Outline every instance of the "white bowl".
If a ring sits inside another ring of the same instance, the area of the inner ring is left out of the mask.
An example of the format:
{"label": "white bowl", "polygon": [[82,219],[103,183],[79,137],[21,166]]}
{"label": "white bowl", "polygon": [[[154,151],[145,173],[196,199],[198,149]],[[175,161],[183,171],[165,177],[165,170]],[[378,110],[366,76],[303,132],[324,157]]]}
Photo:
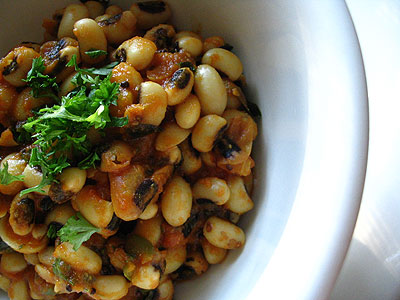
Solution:
{"label": "white bowl", "polygon": [[[257,176],[253,198],[256,205],[254,210],[246,215],[241,222],[247,236],[247,243],[242,251],[232,251],[224,263],[213,267],[203,276],[195,280],[178,285],[176,299],[204,300],[285,299],[326,299],[340,268],[350,240],[358,211],[364,180],[367,152],[368,126],[367,98],[363,66],[357,38],[344,1],[251,0],[190,1],[168,0],[172,7],[176,27],[181,30],[201,30],[202,36],[221,35],[234,47],[234,51],[242,60],[248,84],[247,97],[258,104],[263,114],[255,147],[256,172]],[[0,54],[5,54],[9,48],[21,41],[41,41],[42,35],[41,23],[43,18],[50,17],[54,10],[72,1],[64,0],[22,0],[14,1],[0,0]],[[132,1],[111,1],[126,8]]]}

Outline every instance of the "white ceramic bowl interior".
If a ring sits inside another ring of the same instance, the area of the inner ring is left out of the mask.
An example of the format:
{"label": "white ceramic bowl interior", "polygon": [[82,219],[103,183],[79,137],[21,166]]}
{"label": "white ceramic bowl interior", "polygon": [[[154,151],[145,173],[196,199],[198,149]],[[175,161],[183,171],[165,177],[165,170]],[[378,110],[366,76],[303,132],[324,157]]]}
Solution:
{"label": "white ceramic bowl interior", "polygon": [[[354,29],[345,5],[343,1],[243,0],[204,0],[200,1],[168,0],[172,7],[174,23],[178,29],[200,31],[203,36],[220,35],[234,47],[234,51],[242,60],[248,84],[246,91],[248,99],[258,104],[263,114],[259,127],[259,135],[255,146],[256,178],[254,195],[255,209],[242,218],[241,225],[246,231],[247,242],[243,250],[232,251],[223,264],[211,267],[205,275],[195,280],[178,285],[176,300],[312,299],[325,299],[329,293],[347,249],[357,214],[363,186],[366,163],[368,130],[366,90],[362,62]],[[22,41],[42,41],[41,23],[43,18],[49,18],[55,10],[73,1],[64,0],[0,0],[0,54],[4,55],[15,44]],[[133,1],[110,1],[127,9]]]}

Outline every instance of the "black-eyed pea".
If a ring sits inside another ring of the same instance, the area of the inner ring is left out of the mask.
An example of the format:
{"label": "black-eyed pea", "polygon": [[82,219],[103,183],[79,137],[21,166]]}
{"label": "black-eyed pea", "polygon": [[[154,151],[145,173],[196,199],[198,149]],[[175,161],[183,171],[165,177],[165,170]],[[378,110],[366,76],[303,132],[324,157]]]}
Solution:
{"label": "black-eyed pea", "polygon": [[131,146],[125,142],[118,140],[114,140],[109,149],[101,154],[101,159],[100,170],[103,172],[118,172],[128,167],[134,154],[135,154]]}
{"label": "black-eyed pea", "polygon": [[94,50],[98,50],[107,51],[107,40],[105,35],[101,27],[93,19],[85,18],[75,22],[73,32],[78,39],[81,58],[84,63],[91,64],[95,64],[100,62],[104,60],[107,56],[106,54],[102,54],[97,56],[91,56],[85,53]]}
{"label": "black-eyed pea", "polygon": [[70,92],[76,88],[76,85],[72,83],[72,80],[77,73],[78,72],[72,72],[68,77],[64,79],[60,86],[59,92],[58,95],[60,97],[65,96]]}
{"label": "black-eyed pea", "polygon": [[55,258],[53,255],[55,249],[53,246],[49,246],[38,253],[38,258],[41,264],[42,264],[48,267],[52,267],[53,264],[55,260]]}
{"label": "black-eyed pea", "polygon": [[13,252],[11,253],[6,253],[2,254],[0,264],[2,271],[7,272],[5,273],[15,274],[21,272],[26,269],[28,265],[25,259],[24,258],[23,254],[17,252]]}
{"label": "black-eyed pea", "polygon": [[195,92],[199,99],[201,106],[202,114],[206,115],[211,114],[222,115],[226,107],[227,103],[227,95],[225,87],[221,77],[217,71],[211,66],[206,64],[198,65],[195,75],[194,88]]}
{"label": "black-eyed pea", "polygon": [[23,236],[29,234],[32,230],[34,226],[35,214],[36,214],[35,207],[35,202],[28,193],[28,195],[20,196],[18,193],[13,199],[11,204],[10,211],[9,223],[13,231],[18,235]]}
{"label": "black-eyed pea", "polygon": [[207,199],[213,201],[216,205],[221,205],[225,204],[228,200],[230,196],[230,190],[226,181],[222,179],[215,177],[205,177],[197,180],[192,189],[194,199]]}
{"label": "black-eyed pea", "polygon": [[31,48],[25,47],[22,46],[14,49],[8,53],[5,57],[0,60],[0,71],[5,81],[16,87],[21,87],[26,85],[27,83],[22,80],[26,78],[28,72],[32,66],[33,59],[39,57],[39,53]]}
{"label": "black-eyed pea", "polygon": [[48,226],[44,224],[35,224],[33,228],[31,233],[32,233],[33,238],[39,240],[43,238],[47,235]]}
{"label": "black-eyed pea", "polygon": [[[0,81],[0,117],[4,117],[8,115],[9,111],[10,108],[15,101],[15,100],[18,96],[18,92],[17,92],[15,87],[8,83],[4,81]],[[1,72],[0,75],[1,77]]]}
{"label": "black-eyed pea", "polygon": [[143,81],[141,74],[137,71],[133,67],[126,63],[122,62],[113,68],[111,77],[110,81],[113,82],[118,82],[124,88],[135,90]]}
{"label": "black-eyed pea", "polygon": [[232,249],[239,248],[243,246],[245,242],[245,235],[242,229],[226,220],[213,216],[208,219],[205,224],[203,228],[203,235],[213,246],[225,249]]}
{"label": "black-eyed pea", "polygon": [[193,252],[189,252],[187,255],[186,261],[185,261],[184,265],[189,267],[193,269],[196,275],[200,275],[206,272],[209,266],[208,262],[207,261],[201,252],[197,251]]}
{"label": "black-eyed pea", "polygon": [[189,36],[184,36],[179,38],[178,37],[177,41],[179,48],[187,52],[194,58],[198,57],[202,52],[203,43],[202,43],[201,39],[195,37]]}
{"label": "black-eyed pea", "polygon": [[54,284],[58,281],[60,281],[56,279],[56,277],[51,270],[53,269],[48,267],[47,267],[44,265],[40,264],[36,264],[35,267],[35,272],[44,280],[49,283]]}
{"label": "black-eyed pea", "polygon": [[185,67],[179,69],[175,71],[170,80],[166,83],[165,90],[168,96],[168,105],[173,106],[182,103],[190,94],[192,90],[194,83],[194,76],[192,71],[189,68]]}
{"label": "black-eyed pea", "polygon": [[159,270],[151,264],[147,264],[139,267],[135,272],[132,277],[131,281],[132,285],[133,285],[142,289],[148,289],[148,290],[157,288],[159,284],[161,275]]}
{"label": "black-eyed pea", "polygon": [[206,52],[211,49],[221,47],[226,44],[223,38],[219,36],[213,36],[205,39],[203,43],[203,52]]}
{"label": "black-eyed pea", "polygon": [[169,19],[171,15],[171,11],[168,4],[163,1],[149,1],[147,2],[142,2],[134,3],[130,8],[130,9],[136,17],[138,25],[141,29],[148,29],[153,27],[159,24],[165,23]]}
{"label": "black-eyed pea", "polygon": [[61,205],[58,205],[46,215],[45,224],[48,225],[53,222],[55,222],[64,225],[70,217],[75,216],[76,212],[72,207],[70,203],[69,202]]}
{"label": "black-eyed pea", "polygon": [[239,58],[234,54],[232,52],[222,48],[216,48],[208,50],[203,56],[202,59],[202,64],[207,64],[212,66],[216,69],[222,72],[228,76],[230,80],[234,81],[239,78],[243,71],[243,66]]}
{"label": "black-eyed pea", "polygon": [[189,139],[187,139],[179,145],[182,153],[183,159],[181,166],[181,168],[186,175],[190,175],[194,173],[200,169],[202,165],[202,161],[198,151],[193,148]]}
{"label": "black-eyed pea", "polygon": [[157,290],[159,294],[159,300],[171,300],[173,299],[174,291],[174,287],[171,279],[167,279],[167,280],[162,281],[158,287]]}
{"label": "black-eyed pea", "polygon": [[243,96],[242,95],[239,87],[236,85],[230,80],[224,77],[223,81],[226,88],[227,94],[227,109],[238,109],[240,108],[242,104],[239,98]]}
{"label": "black-eyed pea", "polygon": [[87,7],[83,4],[71,4],[66,7],[64,11],[63,16],[60,23],[57,36],[59,40],[60,39],[64,37],[69,37],[73,38],[75,37],[73,32],[74,26],[75,23],[80,20],[89,17],[89,11]]}
{"label": "black-eyed pea", "polygon": [[[28,164],[25,168],[22,174],[24,177],[24,183],[25,187],[30,188],[39,185],[42,180],[43,174],[37,169],[32,167]],[[40,194],[47,194],[50,187],[49,185],[42,188],[44,192]]]}
{"label": "black-eyed pea", "polygon": [[146,220],[138,220],[138,221],[133,232],[138,235],[146,239],[151,242],[154,246],[156,246],[160,239],[162,234],[161,227],[162,219],[158,214],[156,217]]}
{"label": "black-eyed pea", "polygon": [[177,146],[175,146],[163,152],[168,158],[168,163],[174,165],[175,165],[179,164],[182,160],[182,154],[180,148]]}
{"label": "black-eyed pea", "polygon": [[[21,156],[19,153],[12,153],[8,155],[1,161],[0,165],[0,169],[3,169],[6,163],[8,164],[8,173],[14,176],[18,176],[22,175],[27,163],[26,162]],[[0,192],[7,195],[14,195],[23,189],[24,187],[23,181],[14,181],[7,185],[0,184]]]}
{"label": "black-eyed pea", "polygon": [[189,184],[183,178],[179,176],[174,176],[171,180],[167,185],[162,195],[161,202],[161,209],[164,219],[172,226],[176,227],[184,224],[190,216],[192,205],[192,192]]}
{"label": "black-eyed pea", "polygon": [[40,263],[38,256],[38,254],[37,253],[34,253],[30,254],[24,254],[24,256],[25,260],[29,263],[28,264],[32,265],[36,265]]}
{"label": "black-eyed pea", "polygon": [[230,191],[230,195],[229,199],[225,204],[225,208],[229,209],[229,210],[238,214],[242,214],[251,210],[254,206],[253,202],[247,193],[244,183],[243,179],[238,176],[230,176],[227,181]]}
{"label": "black-eyed pea", "polygon": [[118,45],[133,36],[136,30],[136,18],[134,14],[130,11],[125,11],[120,13],[112,15],[104,15],[96,19],[96,20],[103,30],[108,42],[113,45]]}
{"label": "black-eyed pea", "polygon": [[89,15],[90,19],[94,19],[99,16],[104,14],[105,10],[104,11],[104,7],[100,2],[96,1],[88,1],[83,4],[87,7]]}
{"label": "black-eyed pea", "polygon": [[165,125],[163,129],[159,134],[156,139],[155,146],[156,150],[161,151],[166,151],[178,145],[186,139],[189,135],[191,131],[188,129],[184,129],[180,127],[175,123],[170,123],[166,125]]}
{"label": "black-eyed pea", "polygon": [[192,37],[196,38],[200,40],[202,40],[202,37],[198,34],[192,31],[180,31],[176,33],[175,38],[176,40],[183,37]]}
{"label": "black-eyed pea", "polygon": [[28,284],[24,278],[12,281],[9,287],[8,291],[8,295],[11,300],[31,300],[31,298],[29,292],[29,288]]}
{"label": "black-eyed pea", "polygon": [[63,242],[55,248],[53,256],[60,259],[69,265],[74,269],[78,271],[82,271],[91,274],[96,274],[100,272],[102,264],[102,261],[99,255],[95,252],[87,247],[82,245],[75,251],[74,247],[71,243],[67,242]]}
{"label": "black-eyed pea", "polygon": [[70,167],[64,169],[61,174],[60,177],[61,188],[65,191],[67,192],[78,193],[83,187],[86,181],[87,175],[87,171],[76,167]]}
{"label": "black-eyed pea", "polygon": [[174,28],[172,25],[164,24],[160,24],[156,26],[147,31],[145,35],[144,34],[144,38],[148,39],[154,42],[157,47],[158,50],[167,49],[170,47],[174,38],[176,33]]}
{"label": "black-eyed pea", "polygon": [[207,239],[202,239],[201,242],[202,247],[204,255],[206,259],[209,264],[218,264],[222,262],[225,258],[227,254],[227,249],[216,247],[208,242]]}
{"label": "black-eyed pea", "polygon": [[227,122],[224,118],[214,114],[212,115],[208,115],[203,117],[198,121],[193,129],[191,139],[193,147],[200,152],[208,152],[212,150],[216,141],[218,137],[221,133],[226,127]]}
{"label": "black-eyed pea", "polygon": [[128,281],[124,277],[120,275],[100,275],[102,276],[97,276],[93,283],[93,286],[96,291],[95,293],[95,297],[100,299],[109,300],[115,300],[119,299],[123,297],[127,294],[130,285]]}
{"label": "black-eyed pea", "polygon": [[105,11],[105,14],[112,16],[119,14],[123,12],[123,10],[120,6],[116,5],[111,5],[107,7]]}
{"label": "black-eyed pea", "polygon": [[106,228],[112,219],[114,212],[113,207],[111,201],[104,200],[100,195],[95,186],[91,186],[87,185],[72,199],[72,203],[73,207],[77,209],[90,223],[99,228]]}
{"label": "black-eyed pea", "polygon": [[145,209],[139,217],[139,219],[144,220],[148,220],[153,218],[157,215],[158,209],[158,204],[156,203],[150,203]]}
{"label": "black-eyed pea", "polygon": [[251,195],[253,191],[254,182],[254,178],[253,173],[251,173],[248,175],[243,177],[243,181],[247,192],[250,196]]}
{"label": "black-eyed pea", "polygon": [[117,60],[121,62],[126,62],[132,66],[137,70],[142,70],[146,68],[150,64],[157,49],[156,45],[151,41],[147,39],[140,37],[136,36],[122,43],[118,48],[116,54]]}
{"label": "black-eyed pea", "polygon": [[24,121],[30,117],[32,117],[34,114],[32,110],[39,107],[50,103],[51,99],[44,97],[35,98],[32,94],[32,88],[28,87],[23,89],[19,95],[14,103],[14,107],[12,109],[12,113],[14,118],[19,121]]}
{"label": "black-eyed pea", "polygon": [[175,119],[178,125],[182,128],[187,129],[192,128],[196,124],[200,117],[201,109],[200,103],[197,96],[193,94],[189,94],[189,96],[185,98],[183,102],[177,105],[175,111]]}
{"label": "black-eyed pea", "polygon": [[167,249],[166,255],[165,257],[166,265],[164,274],[169,274],[174,272],[175,271],[185,262],[187,254],[186,245],[182,246],[180,246],[172,248]]}
{"label": "black-eyed pea", "polygon": [[200,153],[200,156],[202,161],[206,166],[211,167],[216,167],[217,165],[216,157],[214,153],[215,152],[210,151],[208,152],[204,152]]}
{"label": "black-eyed pea", "polygon": [[11,280],[5,276],[1,274],[0,275],[0,289],[1,289],[6,292],[7,292],[11,283]]}

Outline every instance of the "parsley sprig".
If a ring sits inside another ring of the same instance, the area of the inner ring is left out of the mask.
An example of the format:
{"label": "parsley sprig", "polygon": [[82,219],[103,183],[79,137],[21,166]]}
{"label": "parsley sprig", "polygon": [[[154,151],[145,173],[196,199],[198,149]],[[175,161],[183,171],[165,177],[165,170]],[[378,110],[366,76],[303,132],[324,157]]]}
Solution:
{"label": "parsley sprig", "polygon": [[[63,169],[73,164],[83,169],[93,167],[96,161],[100,160],[99,155],[94,151],[94,147],[87,137],[90,129],[97,129],[100,133],[104,133],[104,129],[110,127],[121,127],[127,124],[127,118],[115,118],[110,115],[109,108],[112,104],[116,105],[119,92],[119,84],[110,81],[112,68],[119,63],[113,63],[98,69],[93,68],[87,69],[82,69],[78,66],[75,54],[66,65],[74,67],[77,72],[71,82],[77,87],[71,92],[57,101],[58,104],[41,109],[22,126],[23,130],[32,135],[34,141],[29,164],[33,167],[37,166],[41,168],[43,175],[41,183],[34,187],[22,191],[21,195],[31,192],[43,192],[43,187],[57,181],[57,177]],[[43,68],[36,68],[36,73],[43,70]]]}
{"label": "parsley sprig", "polygon": [[8,169],[9,167],[8,162],[5,162],[3,166],[0,170],[0,183],[3,185],[7,185],[13,182],[18,181],[22,181],[24,180],[24,176],[22,175],[18,175],[16,176],[9,173]]}
{"label": "parsley sprig", "polygon": [[94,58],[98,57],[102,55],[107,55],[107,51],[102,50],[92,49],[93,50],[86,51],[85,54],[86,54],[92,58]]}
{"label": "parsley sprig", "polygon": [[55,228],[50,226],[49,230],[47,234],[50,238],[55,238],[56,236],[60,237],[61,242],[68,242],[72,244],[75,251],[82,245],[82,243],[90,239],[90,238],[94,233],[99,232],[100,229],[96,227],[91,224],[78,212],[76,215],[69,218],[64,226],[60,229],[57,232]]}

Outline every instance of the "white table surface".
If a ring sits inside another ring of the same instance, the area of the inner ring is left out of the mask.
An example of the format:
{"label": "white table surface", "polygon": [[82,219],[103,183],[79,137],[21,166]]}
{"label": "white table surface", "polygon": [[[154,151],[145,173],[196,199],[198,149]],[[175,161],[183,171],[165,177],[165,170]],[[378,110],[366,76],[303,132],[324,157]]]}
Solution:
{"label": "white table surface", "polygon": [[400,0],[346,0],[359,38],[365,66],[369,97],[370,135],[367,173],[364,193],[359,216],[353,238],[344,265],[332,294],[331,300],[400,300],[400,294]]}

